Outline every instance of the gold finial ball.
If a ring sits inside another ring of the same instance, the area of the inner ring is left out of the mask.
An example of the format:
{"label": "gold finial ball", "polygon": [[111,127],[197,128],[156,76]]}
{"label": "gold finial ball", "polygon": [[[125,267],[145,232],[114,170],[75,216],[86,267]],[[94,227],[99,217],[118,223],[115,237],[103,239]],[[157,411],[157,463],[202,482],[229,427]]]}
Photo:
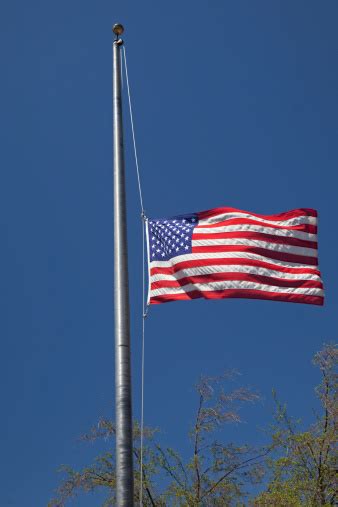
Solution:
{"label": "gold finial ball", "polygon": [[113,29],[112,29],[114,33],[118,36],[122,35],[123,31],[124,33],[124,28],[122,24],[121,24],[118,23],[113,25]]}

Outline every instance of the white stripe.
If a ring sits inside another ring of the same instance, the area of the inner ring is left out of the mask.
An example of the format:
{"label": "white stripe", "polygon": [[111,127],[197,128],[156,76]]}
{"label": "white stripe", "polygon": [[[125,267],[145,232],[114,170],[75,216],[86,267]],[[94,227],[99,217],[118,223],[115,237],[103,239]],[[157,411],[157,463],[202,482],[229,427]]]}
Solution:
{"label": "white stripe", "polygon": [[222,259],[226,258],[231,259],[241,259],[256,260],[262,262],[266,262],[274,265],[276,270],[278,267],[309,268],[314,270],[318,270],[318,267],[312,265],[288,262],[268,258],[265,256],[249,252],[211,252],[209,253],[199,253],[180,255],[172,258],[168,261],[151,261],[151,268],[156,267],[170,267],[181,262],[208,259],[215,259],[215,264],[217,264],[217,259]]}
{"label": "white stripe", "polygon": [[317,257],[318,254],[316,249],[288,245],[249,239],[245,238],[235,238],[231,239],[193,240],[192,247],[202,246],[206,246],[227,245],[232,246],[241,245],[251,247],[257,247],[278,252],[282,252],[312,257]]}
{"label": "white stripe", "polygon": [[227,220],[235,218],[243,218],[247,219],[258,220],[264,223],[269,224],[274,224],[284,226],[293,226],[302,224],[306,224],[317,225],[317,218],[310,216],[300,216],[285,220],[267,220],[247,213],[235,212],[230,212],[228,213],[221,213],[217,215],[210,217],[206,219],[200,219],[197,225],[206,225],[213,224]]}
{"label": "white stripe", "polygon": [[261,267],[239,265],[229,266],[227,265],[223,266],[219,266],[200,266],[192,268],[187,268],[171,274],[155,274],[151,276],[151,282],[169,280],[167,281],[175,280],[179,280],[185,277],[205,275],[216,273],[246,273],[255,275],[276,277],[277,278],[291,280],[306,280],[321,281],[319,276],[316,274],[302,273],[298,274],[292,273],[286,273]]}
{"label": "white stripe", "polygon": [[218,281],[218,282],[199,284],[188,284],[179,288],[165,288],[155,289],[151,291],[151,297],[153,297],[165,294],[182,294],[196,290],[205,291],[219,291],[228,289],[241,290],[252,290],[265,291],[275,293],[301,294],[306,295],[319,296],[323,297],[324,293],[322,289],[312,288],[287,288],[261,284],[253,282],[243,281]]}
{"label": "white stripe", "polygon": [[200,228],[197,225],[194,230],[194,234],[213,234],[217,233],[238,232],[255,232],[265,234],[271,234],[277,236],[288,237],[300,239],[310,241],[317,241],[317,235],[309,233],[296,230],[290,230],[286,229],[266,227],[257,225],[243,224],[237,225],[232,225],[209,228],[206,227]]}

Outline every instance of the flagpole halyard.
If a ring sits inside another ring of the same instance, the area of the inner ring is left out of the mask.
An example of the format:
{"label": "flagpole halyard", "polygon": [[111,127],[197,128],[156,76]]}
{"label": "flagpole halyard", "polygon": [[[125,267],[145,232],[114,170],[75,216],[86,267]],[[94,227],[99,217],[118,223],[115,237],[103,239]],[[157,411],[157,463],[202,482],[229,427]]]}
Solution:
{"label": "flagpole halyard", "polygon": [[116,499],[118,507],[130,507],[134,506],[133,489],[133,469],[132,414],[131,376],[130,351],[130,321],[129,296],[126,212],[123,130],[122,117],[121,80],[121,48],[124,42],[119,37],[124,31],[122,24],[116,24],[112,27],[117,39],[113,43],[113,137],[114,159],[114,296],[115,322],[115,407],[116,429]]}

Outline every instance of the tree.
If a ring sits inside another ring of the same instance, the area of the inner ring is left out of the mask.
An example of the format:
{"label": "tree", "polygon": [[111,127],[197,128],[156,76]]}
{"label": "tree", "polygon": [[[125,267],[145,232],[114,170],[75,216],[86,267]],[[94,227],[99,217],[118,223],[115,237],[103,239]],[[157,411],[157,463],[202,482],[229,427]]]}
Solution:
{"label": "tree", "polygon": [[[113,452],[106,452],[95,459],[94,463],[77,472],[70,466],[62,466],[60,470],[64,475],[64,479],[58,489],[56,498],[49,502],[48,507],[63,507],[69,499],[75,496],[80,492],[85,493],[94,492],[100,489],[107,490],[107,498],[103,505],[105,507],[110,507],[116,505],[115,488],[116,490],[116,478],[114,456]],[[152,478],[156,476],[158,471],[154,449],[153,440],[157,430],[145,427],[143,431],[144,444],[143,455],[143,505],[148,506],[165,506],[160,495],[156,495],[156,504],[154,498],[156,489],[152,482]],[[81,440],[87,442],[93,442],[98,439],[102,439],[110,442],[110,446],[113,450],[114,444],[112,441],[115,437],[116,432],[114,423],[110,420],[100,419],[97,425],[92,427],[89,433],[82,436]],[[133,434],[134,444],[133,448],[135,471],[134,475],[135,489],[135,503],[139,501],[140,479],[140,438],[141,434],[139,424],[135,422],[133,428]]]}
{"label": "tree", "polygon": [[157,445],[159,467],[166,472],[170,480],[169,485],[164,495],[166,499],[166,505],[207,506],[219,506],[230,505],[245,497],[244,485],[249,482],[257,482],[262,476],[262,469],[263,459],[271,449],[256,449],[246,445],[239,446],[233,443],[225,444],[216,439],[217,434],[225,423],[240,423],[239,404],[256,401],[259,396],[246,388],[239,388],[227,393],[223,388],[224,381],[229,379],[229,373],[221,377],[203,377],[197,385],[198,403],[194,425],[190,433],[190,438],[192,445],[192,455],[189,461],[184,463],[178,453],[171,449],[163,449]]}
{"label": "tree", "polygon": [[[337,505],[335,481],[336,469],[335,435],[337,430],[336,375],[338,352],[334,346],[326,345],[314,358],[314,363],[321,371],[321,381],[316,390],[320,404],[320,410],[311,426],[305,430],[298,421],[289,416],[286,405],[281,404],[275,392],[273,394],[276,408],[274,422],[269,430],[269,445],[259,448],[231,443],[224,443],[222,430],[227,423],[240,423],[240,410],[242,405],[256,401],[259,396],[249,389],[241,387],[225,390],[226,386],[236,376],[234,372],[218,377],[202,377],[196,386],[197,406],[193,426],[190,431],[191,454],[188,460],[183,459],[176,450],[161,446],[158,441],[158,429],[144,428],[143,475],[143,506],[162,507],[166,506],[195,507],[226,507],[249,505],[256,507],[310,507]],[[69,498],[81,492],[94,492],[99,489],[105,489],[107,493],[106,507],[115,505],[115,466],[113,453],[108,452],[98,457],[94,463],[80,471],[76,471],[69,467],[63,467],[64,479],[57,492],[57,498],[50,502],[49,507],[63,507]],[[113,422],[102,419],[82,440],[108,439],[110,450],[114,447],[115,428]],[[140,482],[140,426],[134,423],[135,503],[139,502]],[[261,484],[263,491],[255,497],[249,497],[246,490],[251,483]]]}
{"label": "tree", "polygon": [[[236,376],[233,371],[220,377],[202,377],[196,387],[198,402],[194,424],[190,434],[192,454],[188,461],[183,460],[179,453],[171,448],[164,448],[154,440],[158,430],[144,428],[143,471],[143,505],[160,507],[165,506],[220,506],[229,505],[245,497],[244,485],[250,482],[257,482],[262,478],[262,462],[270,449],[255,449],[247,445],[224,444],[215,437],[226,423],[237,423],[241,421],[239,411],[243,403],[253,402],[258,399],[258,395],[249,389],[242,387],[225,392],[225,384]],[[57,498],[49,502],[49,507],[63,507],[70,498],[81,492],[92,492],[98,489],[104,489],[108,492],[105,507],[115,505],[115,489],[116,483],[114,455],[109,452],[98,457],[94,463],[80,471],[76,471],[67,465],[62,467],[64,479],[57,492]],[[81,440],[92,441],[102,438],[112,440],[115,435],[115,425],[110,421],[101,419],[96,427],[92,428],[89,434],[83,436]],[[135,422],[134,427],[135,495],[135,503],[139,501],[140,479],[140,426]],[[165,475],[167,485],[158,490],[159,477]],[[113,449],[113,441],[109,445]]]}
{"label": "tree", "polygon": [[276,415],[272,433],[272,438],[274,445],[274,454],[267,462],[267,470],[270,475],[270,480],[265,491],[258,496],[254,502],[254,506],[307,507],[327,506],[336,505],[336,468],[337,458],[335,445],[337,425],[337,410],[336,395],[337,379],[336,372],[338,353],[337,349],[331,345],[325,345],[323,350],[316,354],[313,362],[321,371],[322,379],[316,390],[321,406],[321,412],[315,415],[315,421],[307,431],[299,431],[300,423],[289,416],[286,407],[281,404],[274,393],[276,405]]}

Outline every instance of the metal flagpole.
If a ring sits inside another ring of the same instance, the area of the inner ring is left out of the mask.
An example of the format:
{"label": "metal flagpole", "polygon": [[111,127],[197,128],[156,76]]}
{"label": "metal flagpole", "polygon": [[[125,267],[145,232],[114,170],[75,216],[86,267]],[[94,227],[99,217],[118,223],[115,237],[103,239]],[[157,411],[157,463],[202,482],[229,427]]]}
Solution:
{"label": "metal flagpole", "polygon": [[113,43],[113,131],[114,159],[114,296],[115,318],[115,406],[116,428],[116,494],[118,507],[130,507],[134,506],[133,497],[132,422],[130,347],[129,298],[128,277],[126,208],[124,162],[123,130],[122,121],[121,84],[121,49],[123,42],[119,37],[124,31],[123,25],[114,24],[113,31],[116,35],[116,39]]}

